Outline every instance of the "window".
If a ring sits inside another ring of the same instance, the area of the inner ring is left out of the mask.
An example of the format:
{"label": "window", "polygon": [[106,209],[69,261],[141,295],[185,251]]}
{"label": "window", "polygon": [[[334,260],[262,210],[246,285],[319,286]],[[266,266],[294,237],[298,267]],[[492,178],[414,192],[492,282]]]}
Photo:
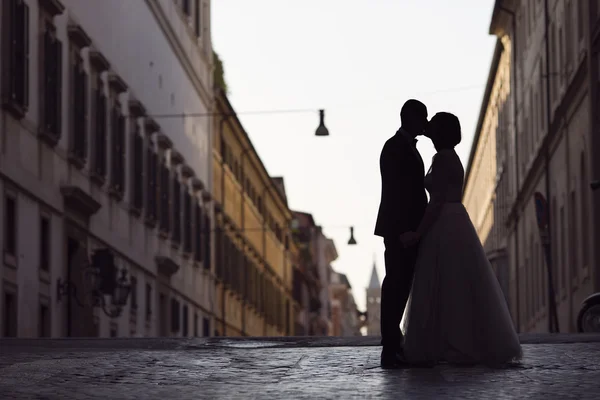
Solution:
{"label": "window", "polygon": [[198,313],[194,313],[194,334],[193,332],[194,337],[198,337],[199,331],[198,326],[199,322],[199,318],[197,314]]}
{"label": "window", "polygon": [[577,25],[578,33],[578,38],[581,42],[584,38],[584,31],[586,22],[585,19],[586,15],[585,10],[585,2],[583,1],[577,1],[578,7],[578,21]]}
{"label": "window", "polygon": [[146,315],[146,321],[150,321],[152,314],[152,288],[151,286],[148,282],[146,285],[145,301]]}
{"label": "window", "polygon": [[220,138],[220,142],[221,158],[223,163],[227,163],[227,146],[224,138],[222,134]]}
{"label": "window", "polygon": [[7,290],[5,286],[4,299],[3,315],[4,337],[17,337],[17,297],[15,292]]}
{"label": "window", "polygon": [[57,39],[55,27],[46,19],[42,45],[43,62],[42,66],[43,70],[42,91],[43,95],[41,98],[43,105],[42,112],[43,116],[41,129],[42,135],[50,145],[54,145],[60,140],[62,133],[62,126],[61,122],[62,110],[62,43]]}
{"label": "window", "polygon": [[193,226],[192,213],[192,199],[187,187],[183,185],[184,193],[183,217],[184,227],[184,252],[188,254],[192,254],[192,230]]}
{"label": "window", "polygon": [[[157,219],[158,207],[157,208],[158,192],[158,170],[159,166],[158,161],[158,156],[151,146],[150,142],[146,150],[147,173],[146,202],[147,206],[146,213],[146,222],[151,225],[154,225]],[[161,197],[164,190],[163,188],[161,192]]]}
{"label": "window", "polygon": [[179,302],[175,299],[171,299],[171,330],[174,334],[180,330],[180,306]]}
{"label": "window", "polygon": [[49,307],[45,304],[41,304],[39,310],[39,337],[51,337],[51,323],[50,312]]}
{"label": "window", "polygon": [[[550,79],[550,89],[551,93],[550,94],[552,104],[556,99],[557,92],[556,83],[556,78],[555,74],[558,72],[557,63],[557,54],[549,54],[550,60],[545,61],[550,63],[548,67],[550,71],[550,77],[547,78]],[[556,32],[554,26],[549,26],[550,34],[550,49],[556,49]]]}
{"label": "window", "polygon": [[189,312],[188,307],[187,305],[183,305],[182,310],[182,336],[187,338],[188,334],[188,328],[189,330],[188,322]]}
{"label": "window", "polygon": [[168,233],[170,230],[170,172],[164,159],[160,166],[160,187],[159,191],[160,195],[160,230],[165,233]]}
{"label": "window", "polygon": [[111,192],[118,200],[122,199],[124,193],[125,177],[125,173],[124,169],[125,163],[125,118],[122,114],[121,109],[121,104],[115,100],[113,104],[111,115]]}
{"label": "window", "polygon": [[130,297],[131,301],[130,306],[131,311],[137,311],[138,305],[137,299],[138,291],[138,282],[136,277],[132,276],[131,275],[130,282],[131,286]]}
{"label": "window", "polygon": [[89,56],[92,78],[91,82],[92,88],[92,96],[91,111],[93,131],[92,138],[91,171],[93,180],[102,185],[105,182],[107,170],[107,130],[108,112],[107,99],[105,95],[105,86],[101,74],[109,69],[109,63],[103,55],[97,51],[90,51]]}
{"label": "window", "polygon": [[190,5],[190,1],[192,0],[182,0],[182,10],[185,15],[189,17],[191,13]]}
{"label": "window", "polygon": [[195,259],[198,263],[203,261],[203,240],[204,236],[202,220],[203,220],[203,214],[202,207],[198,201],[195,205],[195,216],[194,214],[195,222],[195,227],[194,242],[195,240],[194,253]]}
{"label": "window", "polygon": [[172,236],[172,245],[179,246],[181,242],[181,185],[177,176],[177,174],[173,174],[173,185],[172,208],[173,227]]}
{"label": "window", "polygon": [[4,206],[4,253],[13,257],[16,257],[17,251],[17,214],[16,199],[10,195],[5,195]]}
{"label": "window", "polygon": [[560,89],[564,81],[565,76],[564,65],[565,67],[564,50],[565,46],[564,45],[564,32],[562,28],[558,28],[558,52],[557,56],[558,58],[557,63],[557,67],[555,72],[559,75]]}
{"label": "window", "polygon": [[139,125],[136,118],[132,118],[132,128],[133,133],[132,138],[132,143],[133,155],[131,163],[131,167],[132,171],[131,175],[132,183],[132,203],[133,207],[139,214],[143,208],[143,191],[145,178],[143,164],[144,166],[143,154],[144,156],[144,140],[140,133]]}
{"label": "window", "polygon": [[224,246],[223,239],[223,230],[219,227],[217,230],[215,239],[216,265],[216,276],[219,280],[223,280],[223,265],[224,257],[223,244]]}
{"label": "window", "polygon": [[204,268],[210,270],[212,265],[211,261],[211,238],[212,234],[211,227],[211,223],[209,215],[205,213],[203,218],[203,222],[202,241],[204,248],[204,256],[203,254]]}
{"label": "window", "polygon": [[40,269],[45,271],[49,271],[51,263],[50,252],[51,247],[50,238],[51,234],[50,227],[50,221],[49,217],[45,216],[41,216],[40,221]]}
{"label": "window", "polygon": [[30,55],[29,42],[29,8],[23,0],[10,0],[3,2],[6,6],[3,11],[8,17],[4,18],[4,22],[8,22],[8,44],[6,53],[2,55],[5,67],[8,72],[5,79],[2,99],[5,106],[12,111],[13,115],[19,118],[23,117],[27,111],[29,104],[29,59]]}
{"label": "window", "polygon": [[223,235],[223,269],[222,278],[224,283],[228,284],[232,281],[230,279],[230,275],[232,256],[232,244],[230,238],[225,232]]}
{"label": "window", "polygon": [[[202,3],[203,9],[202,15],[206,15],[207,16],[209,15],[208,10],[208,6],[206,3]],[[204,35],[205,39],[207,37],[206,33],[208,29],[208,28],[205,23],[205,26],[203,26],[203,30],[205,34]]]}
{"label": "window", "polygon": [[87,75],[84,69],[83,60],[80,55],[80,48],[75,46],[71,50],[72,55],[71,76],[71,111],[71,131],[69,144],[70,158],[74,161],[76,166],[82,167],[87,157],[87,92],[88,90]]}
{"label": "window", "polygon": [[[253,284],[253,278],[254,266],[252,260],[246,257],[244,262],[246,267],[245,278],[245,292],[244,296],[248,302],[252,304],[253,300],[252,298]],[[296,282],[293,283],[296,285]]]}
{"label": "window", "polygon": [[95,84],[93,98],[94,124],[94,137],[93,168],[93,175],[103,183],[106,178],[107,167],[106,162],[107,156],[106,152],[107,144],[106,128],[107,122],[107,100],[103,89],[103,81],[98,77]]}
{"label": "window", "polygon": [[194,28],[196,36],[199,37],[201,36],[201,21],[200,0],[195,0],[194,13]]}
{"label": "window", "polygon": [[210,335],[210,321],[208,318],[204,317],[203,320],[203,336],[205,337],[209,337]]}

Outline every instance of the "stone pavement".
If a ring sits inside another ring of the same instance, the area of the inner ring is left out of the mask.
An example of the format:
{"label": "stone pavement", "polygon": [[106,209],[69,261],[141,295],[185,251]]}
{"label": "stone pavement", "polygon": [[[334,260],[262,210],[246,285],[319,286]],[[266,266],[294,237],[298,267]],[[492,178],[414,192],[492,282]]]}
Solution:
{"label": "stone pavement", "polygon": [[490,369],[482,367],[456,367],[445,365],[429,369],[382,370],[379,366],[379,347],[377,338],[228,338],[182,339],[0,339],[0,399],[298,399],[364,399],[379,398],[402,399],[600,399],[600,335],[523,335],[522,339],[525,357],[520,365],[504,369]]}

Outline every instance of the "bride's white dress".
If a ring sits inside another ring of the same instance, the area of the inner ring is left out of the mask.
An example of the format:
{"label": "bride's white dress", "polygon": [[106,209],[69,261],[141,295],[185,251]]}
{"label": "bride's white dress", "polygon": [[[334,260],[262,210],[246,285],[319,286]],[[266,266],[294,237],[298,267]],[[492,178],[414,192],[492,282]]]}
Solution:
{"label": "bride's white dress", "polygon": [[414,363],[442,362],[497,365],[516,361],[522,357],[521,346],[510,315],[505,298],[468,214],[461,202],[464,172],[461,162],[453,150],[444,150],[435,156],[430,170],[425,178],[425,185],[430,195],[430,202],[439,206],[439,216],[422,237],[410,298],[402,322],[402,329],[405,337],[404,352],[407,361]]}

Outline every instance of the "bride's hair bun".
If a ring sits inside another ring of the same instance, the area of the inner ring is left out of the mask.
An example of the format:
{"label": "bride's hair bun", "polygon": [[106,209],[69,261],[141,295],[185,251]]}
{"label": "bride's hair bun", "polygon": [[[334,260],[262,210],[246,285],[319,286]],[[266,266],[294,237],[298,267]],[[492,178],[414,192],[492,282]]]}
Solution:
{"label": "bride's hair bun", "polygon": [[462,138],[461,131],[460,121],[454,114],[446,112],[440,112],[435,114],[430,123],[435,121],[439,128],[439,133],[435,139],[437,146],[444,148],[452,148],[459,144]]}

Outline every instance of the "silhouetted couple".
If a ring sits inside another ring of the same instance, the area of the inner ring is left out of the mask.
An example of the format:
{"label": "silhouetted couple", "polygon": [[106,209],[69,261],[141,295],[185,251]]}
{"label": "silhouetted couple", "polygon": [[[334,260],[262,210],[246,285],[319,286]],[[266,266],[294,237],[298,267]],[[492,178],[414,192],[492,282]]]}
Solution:
{"label": "silhouetted couple", "polygon": [[[382,353],[381,364],[383,368],[394,368],[406,366],[432,366],[441,362],[468,364],[502,365],[520,359],[522,354],[519,339],[512,322],[505,298],[468,214],[461,202],[464,177],[464,170],[454,147],[461,142],[461,130],[458,118],[454,114],[439,112],[428,122],[426,105],[416,100],[408,100],[401,109],[401,128],[384,145],[380,160],[382,183],[382,194],[375,234],[384,238],[386,274],[382,285],[381,316]],[[434,156],[430,170],[424,175],[424,164],[416,146],[418,135],[425,135],[432,141],[437,152]],[[431,195],[428,203],[425,190]]]}

